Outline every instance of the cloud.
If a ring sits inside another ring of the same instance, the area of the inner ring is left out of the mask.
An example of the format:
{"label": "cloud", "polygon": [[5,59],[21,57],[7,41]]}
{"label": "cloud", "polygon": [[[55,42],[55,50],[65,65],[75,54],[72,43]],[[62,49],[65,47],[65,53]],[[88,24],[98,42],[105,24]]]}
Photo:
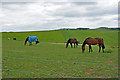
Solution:
{"label": "cloud", "polygon": [[92,5],[92,6],[97,4],[97,2],[73,2],[71,3],[79,6],[83,5],[81,6],[86,5]]}
{"label": "cloud", "polygon": [[106,0],[102,2],[103,1],[96,1],[88,2],[90,1],[84,2],[80,2],[68,1],[66,0],[66,2],[45,2],[3,2],[2,5],[0,13],[0,25],[2,26],[2,30],[5,31],[12,31],[10,30],[16,31],[35,30],[42,30],[55,29],[67,27],[71,28],[83,27],[95,28],[101,26],[101,25],[103,26],[116,27],[117,25],[117,20],[115,20],[117,17],[118,13],[117,8],[119,7],[115,4],[117,4],[117,1],[106,1]]}

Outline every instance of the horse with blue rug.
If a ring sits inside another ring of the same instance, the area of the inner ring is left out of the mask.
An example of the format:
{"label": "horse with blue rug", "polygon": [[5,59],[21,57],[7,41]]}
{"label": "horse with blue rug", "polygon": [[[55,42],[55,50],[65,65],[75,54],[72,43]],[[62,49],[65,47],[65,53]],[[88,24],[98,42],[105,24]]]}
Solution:
{"label": "horse with blue rug", "polygon": [[30,44],[28,45],[32,45],[32,42],[36,42],[36,46],[39,42],[38,39],[36,36],[28,36],[25,41],[25,45],[24,43],[25,46],[27,44],[27,40]]}

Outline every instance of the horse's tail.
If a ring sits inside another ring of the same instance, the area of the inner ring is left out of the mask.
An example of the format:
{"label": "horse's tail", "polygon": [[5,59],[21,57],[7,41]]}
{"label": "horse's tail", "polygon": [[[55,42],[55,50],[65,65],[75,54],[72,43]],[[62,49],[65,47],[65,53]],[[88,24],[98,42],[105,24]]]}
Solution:
{"label": "horse's tail", "polygon": [[105,49],[105,45],[103,43],[102,48]]}
{"label": "horse's tail", "polygon": [[78,42],[76,42],[77,47],[78,46]]}
{"label": "horse's tail", "polygon": [[104,46],[103,38],[102,40],[102,49],[105,49],[105,44]]}
{"label": "horse's tail", "polygon": [[78,46],[78,42],[77,39],[74,39],[77,46]]}
{"label": "horse's tail", "polygon": [[24,45],[26,45],[29,37],[27,37],[25,41]]}

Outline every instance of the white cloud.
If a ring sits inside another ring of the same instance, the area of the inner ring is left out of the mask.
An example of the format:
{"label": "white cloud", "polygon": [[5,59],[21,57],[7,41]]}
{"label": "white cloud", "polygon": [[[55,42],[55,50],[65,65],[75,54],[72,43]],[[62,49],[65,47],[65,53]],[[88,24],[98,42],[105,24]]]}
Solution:
{"label": "white cloud", "polygon": [[116,19],[118,14],[117,13],[118,4],[118,0],[113,0],[109,1],[105,0],[102,1],[92,0],[92,2],[86,1],[88,2],[78,2],[68,1],[66,0],[66,2],[45,2],[6,2],[2,3],[2,11],[0,11],[0,24],[2,27],[4,32],[5,31],[16,31],[35,30],[39,30],[52,29],[68,27],[70,28],[77,27],[85,27],[94,28],[102,26],[115,27],[117,27],[118,23]]}

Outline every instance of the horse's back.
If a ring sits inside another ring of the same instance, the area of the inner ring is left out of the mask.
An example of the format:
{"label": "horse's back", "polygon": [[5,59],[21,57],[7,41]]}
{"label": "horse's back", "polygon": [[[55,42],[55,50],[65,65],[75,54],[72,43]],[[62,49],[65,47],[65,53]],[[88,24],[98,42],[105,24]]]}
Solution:
{"label": "horse's back", "polygon": [[68,41],[72,43],[76,43],[77,41],[77,39],[75,38],[70,38]]}
{"label": "horse's back", "polygon": [[29,36],[28,41],[30,42],[37,41],[37,37],[35,36]]}
{"label": "horse's back", "polygon": [[94,45],[98,44],[98,40],[94,38],[87,38],[86,41],[86,43],[90,45]]}
{"label": "horse's back", "polygon": [[100,44],[103,44],[103,39],[101,38],[94,38],[98,40]]}
{"label": "horse's back", "polygon": [[103,39],[101,38],[87,38],[86,40],[87,44],[93,45],[98,44],[102,44],[103,43]]}
{"label": "horse's back", "polygon": [[73,43],[76,43],[78,41],[76,40],[78,39],[74,38],[72,39],[71,39]]}

